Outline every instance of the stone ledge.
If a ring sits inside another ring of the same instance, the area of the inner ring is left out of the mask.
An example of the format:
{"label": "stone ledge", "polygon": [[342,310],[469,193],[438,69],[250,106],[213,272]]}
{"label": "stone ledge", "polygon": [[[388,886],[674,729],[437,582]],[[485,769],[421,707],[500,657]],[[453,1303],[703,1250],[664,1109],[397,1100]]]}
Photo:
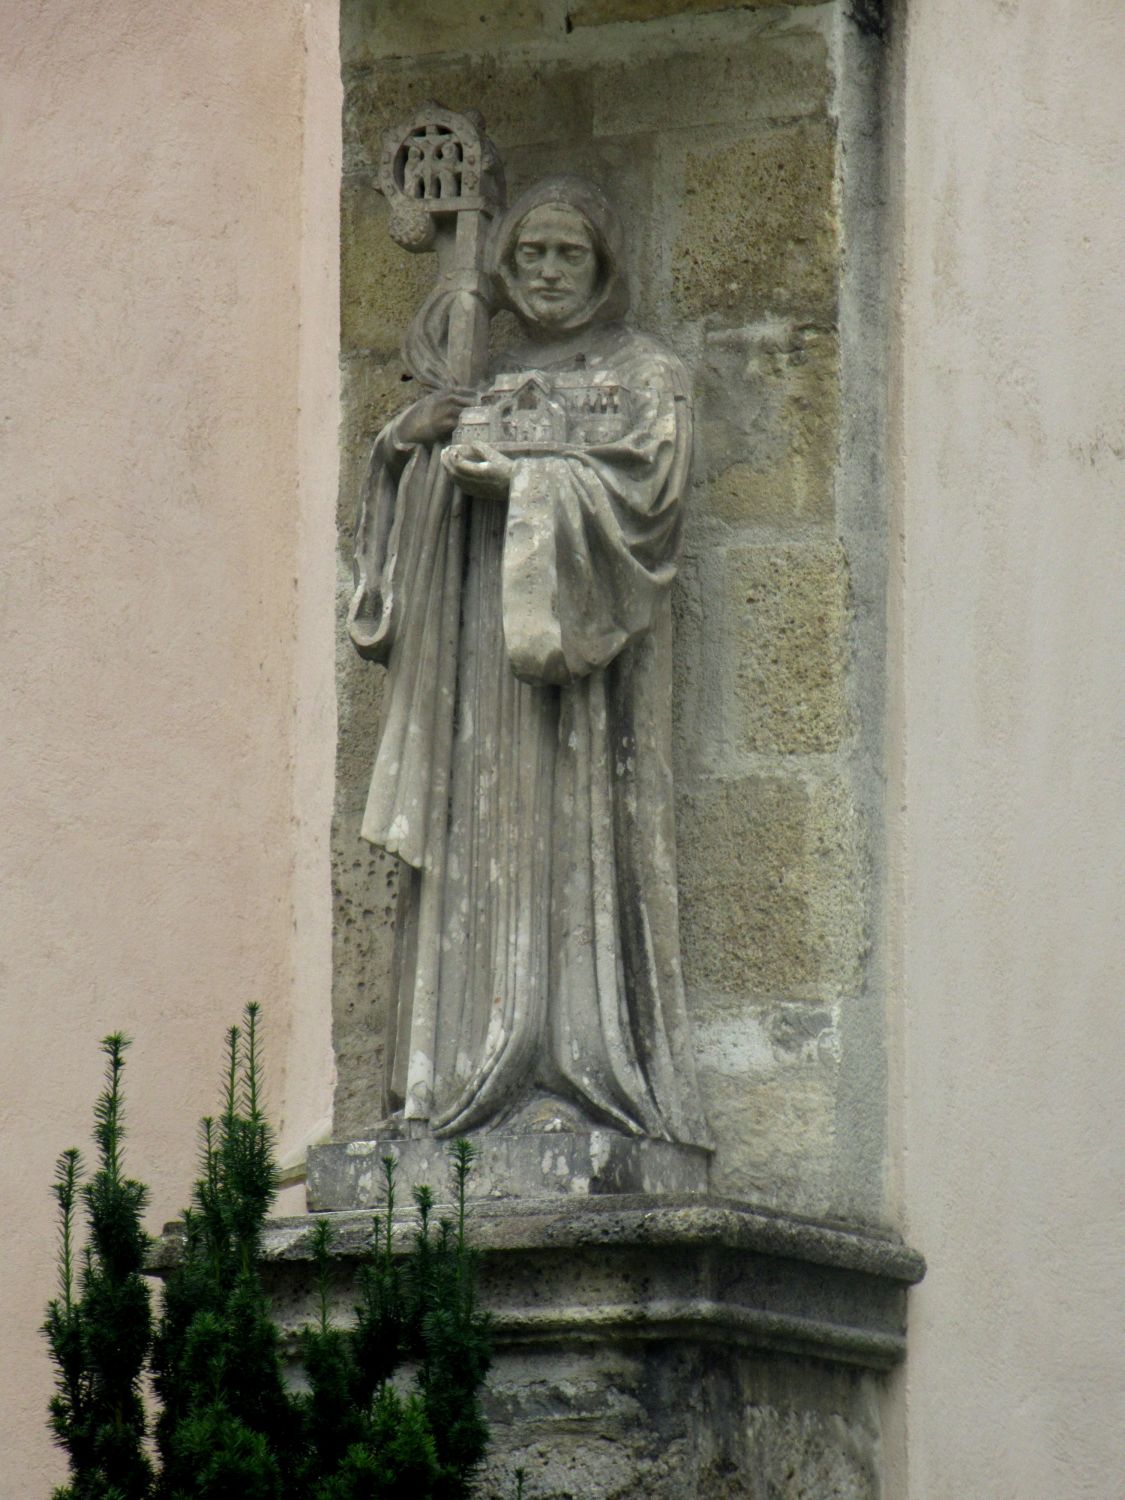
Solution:
{"label": "stone ledge", "polygon": [[[694,1245],[752,1251],[860,1272],[907,1286],[919,1282],[925,1274],[924,1258],[891,1233],[837,1221],[808,1218],[735,1200],[689,1196],[653,1198],[638,1194],[585,1199],[478,1201],[466,1205],[474,1243],[482,1251],[584,1248],[607,1244],[629,1244],[672,1247]],[[271,1220],[267,1230],[266,1257],[278,1261],[311,1259],[312,1230],[318,1217],[328,1218],[334,1225],[337,1257],[345,1259],[364,1255],[371,1235],[371,1210],[351,1210]],[[405,1247],[412,1232],[413,1216],[408,1210],[395,1225]],[[174,1223],[166,1228],[165,1241],[179,1229]],[[437,1212],[449,1212],[448,1201]]]}
{"label": "stone ledge", "polygon": [[[587,1131],[493,1132],[475,1160],[467,1188],[470,1200],[522,1202],[630,1194],[699,1194],[706,1193],[710,1152],[662,1141],[629,1137],[615,1131],[594,1129]],[[311,1212],[379,1208],[384,1193],[383,1157],[394,1157],[399,1202],[410,1204],[415,1186],[449,1181],[449,1143],[426,1134],[413,1138],[385,1134],[379,1138],[319,1145],[308,1152],[307,1201]]]}
{"label": "stone ledge", "polygon": [[[862,1228],[799,1218],[739,1203],[716,1200],[637,1197],[472,1204],[468,1210],[472,1241],[480,1252],[481,1300],[492,1316],[497,1347],[651,1343],[662,1340],[694,1345],[716,1343],[878,1369],[891,1368],[905,1353],[905,1293],[924,1273],[924,1260],[894,1237]],[[312,1317],[313,1290],[308,1272],[316,1217],[332,1221],[339,1278],[337,1316],[349,1315],[356,1264],[370,1242],[373,1215],[366,1210],[271,1221],[266,1236],[267,1279],[282,1326],[293,1330]],[[155,1255],[153,1269],[168,1268],[179,1251],[179,1227],[169,1225]],[[410,1217],[396,1218],[395,1238],[405,1248],[414,1229]]]}

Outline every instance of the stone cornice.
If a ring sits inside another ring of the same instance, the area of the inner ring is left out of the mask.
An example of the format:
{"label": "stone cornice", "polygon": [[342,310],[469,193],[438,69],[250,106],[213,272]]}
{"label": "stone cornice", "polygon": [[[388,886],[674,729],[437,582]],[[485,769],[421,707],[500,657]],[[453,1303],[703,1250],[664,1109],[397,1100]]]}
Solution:
{"label": "stone cornice", "polygon": [[[667,1339],[731,1344],[854,1365],[888,1369],[904,1352],[906,1289],[925,1274],[923,1258],[892,1235],[858,1226],[808,1219],[722,1199],[628,1197],[473,1203],[468,1214],[472,1242],[480,1253],[482,1303],[490,1310],[497,1345],[535,1345]],[[300,1324],[315,1218],[330,1218],[343,1281],[370,1244],[373,1213],[350,1211],[271,1221],[263,1243],[269,1278],[283,1323]],[[154,1270],[170,1265],[178,1251],[178,1226],[169,1226],[156,1254]],[[408,1217],[395,1224],[396,1239],[406,1248],[414,1227]]]}

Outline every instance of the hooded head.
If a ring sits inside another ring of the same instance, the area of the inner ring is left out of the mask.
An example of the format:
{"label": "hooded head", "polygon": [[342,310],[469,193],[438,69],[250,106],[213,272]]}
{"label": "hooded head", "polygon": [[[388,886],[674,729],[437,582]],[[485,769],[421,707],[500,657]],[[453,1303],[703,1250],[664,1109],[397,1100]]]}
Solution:
{"label": "hooded head", "polygon": [[492,240],[490,263],[496,305],[514,311],[526,325],[554,334],[574,332],[590,325],[617,320],[626,312],[630,298],[622,260],[622,234],[617,214],[599,188],[582,178],[561,175],[545,178],[515,201],[496,224]]}

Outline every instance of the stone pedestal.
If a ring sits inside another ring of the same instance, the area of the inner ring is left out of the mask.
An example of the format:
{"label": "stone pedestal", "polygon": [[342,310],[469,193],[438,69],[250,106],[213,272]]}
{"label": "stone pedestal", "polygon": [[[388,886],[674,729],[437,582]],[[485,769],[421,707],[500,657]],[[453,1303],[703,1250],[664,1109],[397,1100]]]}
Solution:
{"label": "stone pedestal", "polygon": [[[469,1205],[470,1235],[481,1253],[481,1299],[492,1315],[496,1355],[486,1401],[494,1442],[478,1492],[482,1500],[513,1500],[515,1469],[526,1470],[526,1500],[735,1500],[875,1500],[880,1494],[876,1398],[878,1377],[904,1354],[905,1289],[924,1273],[921,1258],[888,1234],[780,1214],[706,1196],[605,1195],[477,1199]],[[313,1217],[274,1221],[266,1240],[268,1282],[282,1325],[293,1330],[314,1317],[310,1260]],[[333,1212],[336,1314],[346,1322],[356,1297],[354,1278],[373,1231],[370,1211]],[[414,1224],[406,1214],[396,1228],[405,1246]]]}
{"label": "stone pedestal", "polygon": [[[535,1199],[630,1194],[703,1193],[707,1188],[709,1152],[659,1141],[634,1139],[613,1131],[592,1129],[578,1132],[508,1134],[494,1131],[474,1164],[467,1187],[471,1199]],[[383,1132],[377,1139],[335,1143],[311,1149],[308,1159],[307,1195],[310,1212],[377,1207],[385,1195],[384,1157],[391,1156],[396,1164],[395,1181],[402,1202],[409,1204],[414,1187],[425,1183],[439,1193],[449,1180],[449,1143],[424,1133],[414,1137]]]}

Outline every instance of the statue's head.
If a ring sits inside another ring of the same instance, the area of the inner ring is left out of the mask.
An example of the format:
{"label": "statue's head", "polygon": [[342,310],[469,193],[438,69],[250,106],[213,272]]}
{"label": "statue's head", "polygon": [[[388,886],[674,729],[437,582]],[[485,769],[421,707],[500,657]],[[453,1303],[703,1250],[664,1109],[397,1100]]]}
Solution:
{"label": "statue's head", "polygon": [[531,330],[543,335],[577,331],[592,324],[620,319],[628,307],[628,290],[622,260],[622,239],[618,217],[599,187],[578,177],[557,176],[544,179],[514,202],[499,221],[493,237],[491,262],[497,305],[514,311]]}

